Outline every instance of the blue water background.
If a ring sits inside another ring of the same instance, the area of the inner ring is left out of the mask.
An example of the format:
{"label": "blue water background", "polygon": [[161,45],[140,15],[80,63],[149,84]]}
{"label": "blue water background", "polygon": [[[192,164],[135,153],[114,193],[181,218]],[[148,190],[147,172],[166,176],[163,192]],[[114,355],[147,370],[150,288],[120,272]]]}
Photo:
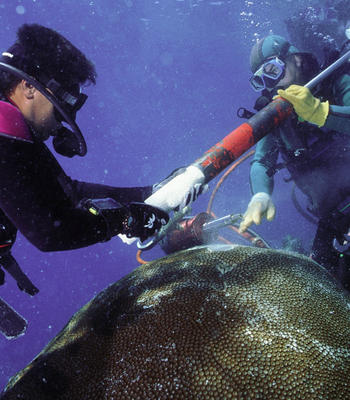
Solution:
{"label": "blue water background", "polygon": [[[160,180],[177,167],[189,164],[242,122],[235,114],[240,106],[251,108],[257,95],[249,88],[249,53],[254,40],[271,32],[286,34],[284,20],[301,2],[279,1],[141,0],[22,0],[0,1],[1,49],[6,50],[13,42],[17,28],[23,23],[39,23],[58,30],[95,62],[98,73],[98,84],[87,88],[88,102],[78,116],[78,121],[87,141],[88,155],[83,158],[67,159],[57,156],[68,175],[80,180],[120,186],[135,186],[152,184]],[[65,325],[73,313],[109,284],[116,281],[137,267],[136,246],[126,246],[117,239],[80,250],[52,253],[41,253],[19,234],[13,253],[26,273],[40,289],[40,293],[32,298],[18,290],[12,278],[8,277],[5,285],[0,288],[0,295],[28,319],[28,330],[23,337],[10,341],[0,336],[0,389],[4,386],[8,379],[31,360]],[[291,234],[302,239],[304,246],[309,248],[315,229],[297,213],[290,199],[292,185],[283,181],[286,173],[282,172],[277,175],[274,199],[277,209],[277,216],[273,223],[266,223],[255,229],[277,248],[286,234]],[[214,211],[221,216],[234,212],[243,212],[250,198],[249,179],[249,160],[231,174],[215,198]],[[204,211],[210,197],[207,193],[194,204],[194,213]],[[164,255],[158,247],[143,256],[150,260]],[[240,238],[228,234],[234,242]]]}

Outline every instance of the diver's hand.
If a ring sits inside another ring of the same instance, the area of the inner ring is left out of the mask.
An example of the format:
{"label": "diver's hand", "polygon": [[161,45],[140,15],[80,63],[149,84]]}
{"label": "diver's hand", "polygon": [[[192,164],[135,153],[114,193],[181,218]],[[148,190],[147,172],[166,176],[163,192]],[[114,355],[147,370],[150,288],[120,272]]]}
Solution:
{"label": "diver's hand", "polygon": [[259,225],[263,217],[270,221],[274,219],[276,210],[271,198],[268,194],[263,192],[259,192],[254,195],[249,203],[246,211],[240,224],[239,231],[244,233],[253,223]]}
{"label": "diver's hand", "polygon": [[131,238],[136,237],[143,241],[158,232],[163,225],[166,225],[169,220],[169,217],[167,213],[160,209],[143,203],[138,203],[134,202],[127,205],[128,212],[125,216],[123,222],[123,228],[121,233],[127,236],[127,238]]}
{"label": "diver's hand", "polygon": [[279,89],[277,92],[279,96],[280,96],[292,104],[295,111],[298,116],[303,120],[316,125],[320,127],[324,126],[329,113],[329,101],[322,102],[317,98],[313,96],[308,88],[303,86],[295,85],[291,85],[285,90]]}
{"label": "diver's hand", "polygon": [[123,240],[124,236],[128,239],[133,238],[138,238],[142,241],[153,235],[164,225],[169,221],[169,216],[165,211],[147,204],[134,202],[123,204],[119,203],[112,198],[102,198],[100,199],[84,199],[78,207],[85,209],[95,216],[103,219],[106,225],[106,241],[117,234]]}
{"label": "diver's hand", "polygon": [[191,164],[189,167],[176,170],[167,178],[162,182],[154,186],[155,191],[149,198],[145,200],[145,203],[162,209],[167,212],[181,209],[197,199],[198,195],[206,191],[208,187],[204,182],[205,178],[203,172],[197,167]]}

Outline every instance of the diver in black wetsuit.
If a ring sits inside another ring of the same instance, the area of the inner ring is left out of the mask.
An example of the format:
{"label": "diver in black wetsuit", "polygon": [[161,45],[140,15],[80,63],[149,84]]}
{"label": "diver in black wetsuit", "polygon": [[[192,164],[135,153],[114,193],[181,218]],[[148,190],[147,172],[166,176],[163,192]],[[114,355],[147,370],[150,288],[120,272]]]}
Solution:
{"label": "diver in black wetsuit", "polygon": [[[86,82],[95,83],[96,72],[92,63],[64,37],[49,28],[34,24],[21,26],[16,43],[3,53],[0,62],[0,90],[2,98],[0,102],[0,236],[0,266],[2,262],[1,257],[8,254],[16,236],[17,229],[34,245],[42,251],[54,251],[74,249],[110,239],[114,235],[123,234],[143,240],[152,235],[168,220],[167,212],[142,202],[152,193],[152,186],[124,188],[81,182],[68,177],[44,143],[52,135],[55,150],[64,156],[85,155],[86,149],[85,141],[75,121],[76,112],[81,108],[87,96],[81,93],[80,88]],[[62,121],[69,123],[71,130],[62,125]],[[0,285],[3,280],[3,271],[0,275]]]}

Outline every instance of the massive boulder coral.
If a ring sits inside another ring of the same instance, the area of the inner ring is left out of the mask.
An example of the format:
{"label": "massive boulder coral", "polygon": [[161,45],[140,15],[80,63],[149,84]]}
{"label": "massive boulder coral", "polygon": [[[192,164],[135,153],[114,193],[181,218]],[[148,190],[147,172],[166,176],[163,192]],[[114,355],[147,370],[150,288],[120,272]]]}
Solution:
{"label": "massive boulder coral", "polygon": [[69,323],[27,367],[12,378],[0,400],[19,399],[33,400],[160,399],[343,399],[350,399],[350,296],[337,287],[336,283],[322,267],[303,256],[286,252],[240,246],[198,247],[180,252],[139,267],[129,275],[104,290],[73,316]]}

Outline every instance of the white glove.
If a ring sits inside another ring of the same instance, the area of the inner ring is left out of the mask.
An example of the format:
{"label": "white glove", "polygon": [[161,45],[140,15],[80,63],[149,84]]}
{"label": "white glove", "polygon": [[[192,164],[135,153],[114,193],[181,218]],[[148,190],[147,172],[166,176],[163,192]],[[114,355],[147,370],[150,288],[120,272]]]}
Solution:
{"label": "white glove", "polygon": [[263,192],[259,192],[254,195],[251,199],[249,203],[239,228],[240,232],[245,232],[254,222],[257,226],[260,224],[263,217],[266,217],[267,220],[270,221],[275,217],[276,210],[271,198],[268,194]]}
{"label": "white glove", "polygon": [[205,177],[202,171],[197,166],[190,165],[183,172],[176,176],[145,200],[145,203],[162,209],[167,212],[175,210],[181,209],[195,200],[208,186],[204,183]]}
{"label": "white glove", "polygon": [[128,238],[127,235],[123,234],[119,234],[117,235],[122,241],[122,242],[128,245],[130,245],[134,243],[136,241],[140,239],[136,237],[134,237]]}

